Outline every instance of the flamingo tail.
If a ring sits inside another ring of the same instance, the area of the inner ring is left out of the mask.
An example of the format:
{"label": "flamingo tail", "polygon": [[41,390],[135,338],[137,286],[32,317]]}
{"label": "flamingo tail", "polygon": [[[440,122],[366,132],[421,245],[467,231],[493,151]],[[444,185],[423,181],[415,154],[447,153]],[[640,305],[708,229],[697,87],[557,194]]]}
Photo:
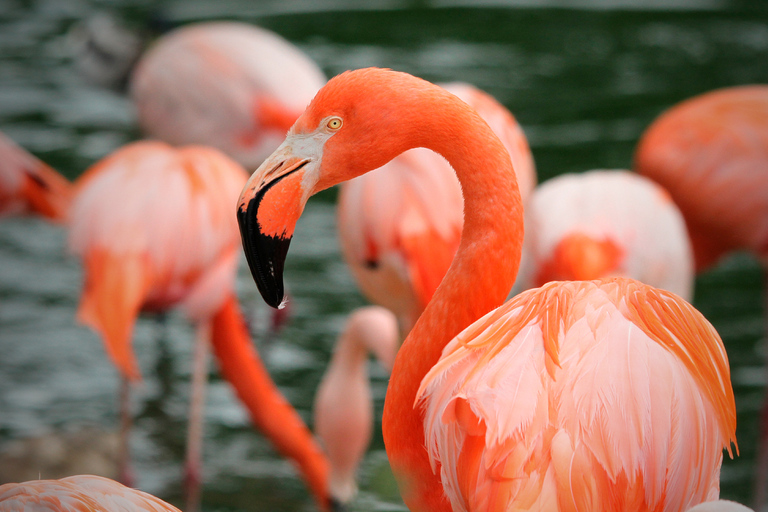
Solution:
{"label": "flamingo tail", "polygon": [[238,397],[248,410],[255,426],[269,438],[280,453],[294,461],[323,510],[327,510],[329,505],[328,484],[329,467],[327,459],[309,429],[296,411],[280,392],[270,377],[251,341],[249,333],[235,297],[231,295],[212,319],[212,344],[223,375],[233,386]]}
{"label": "flamingo tail", "polygon": [[72,187],[69,181],[53,169],[41,162],[35,168],[26,172],[22,193],[30,206],[31,210],[53,221],[63,222],[66,218],[72,197]]}
{"label": "flamingo tail", "polygon": [[85,268],[85,282],[84,289],[77,312],[77,320],[93,329],[101,335],[104,341],[107,353],[122,375],[133,381],[138,381],[141,377],[136,358],[131,345],[133,327],[149,288],[149,273],[145,258],[140,255],[117,255],[105,249],[95,249],[88,252],[83,259]]}

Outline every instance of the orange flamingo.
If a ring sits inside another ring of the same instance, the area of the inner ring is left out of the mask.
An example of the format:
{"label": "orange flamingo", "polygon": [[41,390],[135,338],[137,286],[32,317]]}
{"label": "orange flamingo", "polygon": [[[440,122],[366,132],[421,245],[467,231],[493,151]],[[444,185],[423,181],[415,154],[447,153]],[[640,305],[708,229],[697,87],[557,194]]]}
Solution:
{"label": "orange flamingo", "polygon": [[369,445],[373,426],[373,404],[366,365],[369,354],[373,354],[387,371],[391,369],[400,340],[396,318],[389,310],[376,306],[361,307],[351,314],[335,347],[333,355],[316,393],[314,405],[314,429],[321,442],[329,461],[329,491],[334,500],[341,505],[350,502],[357,492],[356,470]]}
{"label": "orange flamingo", "polygon": [[[429,301],[448,268],[458,246],[463,222],[461,189],[454,173],[444,158],[428,149],[419,148],[407,151],[378,169],[342,184],[338,204],[338,230],[342,252],[361,290],[368,299],[393,311],[398,316],[402,334],[408,332]],[[477,110],[502,141],[512,157],[524,202],[536,184],[536,174],[533,160],[527,140],[521,128],[511,113],[491,96],[468,84],[451,83],[441,85]]]}
{"label": "orange flamingo", "polygon": [[[768,86],[757,85],[721,89],[689,99],[663,113],[646,131],[639,142],[635,157],[635,170],[654,180],[667,189],[683,213],[692,241],[697,270],[702,271],[710,267],[726,254],[735,250],[748,250],[761,261],[764,269],[768,269]],[[758,449],[754,492],[755,508],[760,510],[768,497],[768,399],[765,401],[761,420],[761,437]],[[768,309],[768,285],[765,304]]]}
{"label": "orange flamingo", "polygon": [[0,485],[0,512],[46,511],[55,512],[119,512],[145,511],[150,512],[181,512],[177,508],[155,497],[141,491],[129,488],[110,479],[91,475],[79,475],[56,480],[41,480]]}
{"label": "orange flamingo", "polygon": [[411,147],[426,147],[443,155],[456,171],[464,193],[464,227],[459,248],[449,271],[397,354],[386,398],[383,425],[387,453],[406,505],[412,510],[684,510],[700,502],[717,499],[722,450],[735,442],[735,407],[726,353],[718,334],[700,313],[676,295],[624,278],[582,282],[555,282],[524,293],[499,308],[513,283],[519,262],[524,228],[521,201],[508,151],[472,108],[443,89],[404,73],[372,68],[343,73],[324,86],[278,148],[249,179],[237,205],[244,250],[264,301],[276,308],[283,300],[282,272],[288,245],[307,199],[313,193],[376,168]]}
{"label": "orange flamingo", "polygon": [[0,216],[13,214],[34,213],[56,222],[62,222],[65,218],[72,197],[71,186],[67,179],[19,146],[0,131]]}
{"label": "orange flamingo", "polygon": [[107,352],[123,376],[121,416],[123,425],[122,476],[127,477],[127,431],[129,424],[128,383],[138,381],[141,375],[130,343],[133,326],[139,311],[163,311],[179,306],[197,327],[185,473],[187,484],[188,511],[199,501],[202,418],[208,346],[212,342],[224,374],[250,411],[254,423],[272,439],[281,452],[293,458],[323,507],[327,506],[327,461],[297,413],[292,409],[273,384],[250,343],[234,291],[238,236],[231,208],[247,177],[242,167],[212,148],[190,146],[176,149],[164,143],[146,141],[129,144],[91,167],[76,183],[76,198],[71,208],[69,242],[72,251],[82,257],[85,268],[85,282],[77,318],[103,336]]}
{"label": "orange flamingo", "polygon": [[129,90],[135,105],[140,126],[146,134],[175,145],[202,144],[216,147],[247,167],[256,167],[277,145],[326,79],[316,64],[296,47],[272,32],[243,23],[229,22],[210,22],[185,26],[164,35],[139,59],[130,77]]}
{"label": "orange flamingo", "polygon": [[682,215],[665,190],[651,181],[628,171],[606,170],[562,175],[543,183],[534,192],[526,207],[526,235],[516,288],[528,289],[555,280],[589,280],[612,276],[630,277],[655,287],[670,291],[687,300],[693,298],[693,259],[690,244]]}

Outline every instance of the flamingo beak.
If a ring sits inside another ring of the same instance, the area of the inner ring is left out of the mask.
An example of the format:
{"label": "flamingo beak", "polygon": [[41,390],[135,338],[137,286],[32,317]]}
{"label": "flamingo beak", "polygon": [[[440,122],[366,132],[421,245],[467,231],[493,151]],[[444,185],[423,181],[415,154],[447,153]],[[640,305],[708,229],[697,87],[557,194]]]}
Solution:
{"label": "flamingo beak", "polygon": [[281,309],[284,305],[284,293],[283,274],[284,264],[296,223],[303,210],[306,198],[302,184],[305,168],[312,160],[294,157],[287,148],[275,152],[256,170],[246,184],[238,202],[237,216],[245,254],[253,277],[262,296],[266,303],[275,308]]}

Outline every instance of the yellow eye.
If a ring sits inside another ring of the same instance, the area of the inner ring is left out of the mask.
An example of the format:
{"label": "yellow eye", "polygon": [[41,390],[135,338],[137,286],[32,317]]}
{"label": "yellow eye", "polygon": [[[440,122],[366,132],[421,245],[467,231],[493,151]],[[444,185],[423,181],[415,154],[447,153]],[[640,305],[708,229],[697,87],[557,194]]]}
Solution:
{"label": "yellow eye", "polygon": [[326,125],[328,129],[335,130],[336,130],[340,129],[343,123],[341,118],[337,117],[333,117],[328,120]]}

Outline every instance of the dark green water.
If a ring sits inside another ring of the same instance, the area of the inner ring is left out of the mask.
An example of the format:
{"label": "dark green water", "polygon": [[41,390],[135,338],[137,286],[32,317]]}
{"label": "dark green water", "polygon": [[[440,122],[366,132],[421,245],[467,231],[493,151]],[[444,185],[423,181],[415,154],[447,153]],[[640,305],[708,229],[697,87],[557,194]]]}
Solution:
{"label": "dark green water", "polygon": [[[0,129],[73,179],[97,159],[138,136],[128,100],[85,85],[72,67],[67,50],[67,30],[78,20],[108,7],[137,26],[159,13],[173,24],[224,18],[253,22],[282,34],[316,59],[329,76],[347,69],[375,65],[407,71],[434,81],[467,81],[487,90],[513,111],[529,136],[541,181],[565,172],[628,167],[639,135],[655,116],[675,102],[717,87],[768,81],[768,3],[760,1],[625,0],[617,6],[608,0],[495,2],[407,1],[173,1],[0,0]],[[117,379],[96,336],[73,322],[80,285],[79,264],[63,252],[65,237],[61,230],[33,219],[7,219],[0,226],[0,442],[87,422],[110,427],[116,423]],[[287,263],[286,280],[294,297],[293,318],[281,336],[261,349],[271,373],[289,399],[309,422],[314,391],[347,312],[364,303],[340,258],[334,232],[333,190],[311,201],[298,228]],[[758,413],[764,391],[762,277],[757,263],[747,255],[736,255],[698,279],[695,305],[710,319],[724,339],[729,354],[738,409],[740,457],[723,465],[722,497],[749,502]],[[142,318],[134,338],[146,382],[136,397],[137,426],[134,442],[139,487],[175,502],[179,499],[192,330],[178,314],[161,324]],[[204,509],[209,510],[253,511],[312,510],[314,505],[289,464],[275,456],[268,443],[253,431],[226,384],[215,376],[208,396]],[[379,432],[361,471],[361,492],[355,510],[400,510]],[[242,271],[238,289],[258,335],[264,332],[267,313],[247,273]],[[385,374],[372,366],[379,418],[385,390]]]}

